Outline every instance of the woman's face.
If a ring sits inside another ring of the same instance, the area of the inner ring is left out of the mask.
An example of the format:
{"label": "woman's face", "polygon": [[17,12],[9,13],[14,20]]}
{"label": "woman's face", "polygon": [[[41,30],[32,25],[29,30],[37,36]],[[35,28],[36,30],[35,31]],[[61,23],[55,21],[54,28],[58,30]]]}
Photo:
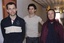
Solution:
{"label": "woman's face", "polygon": [[54,12],[55,11],[52,10],[48,11],[48,18],[51,20],[55,19],[54,18]]}

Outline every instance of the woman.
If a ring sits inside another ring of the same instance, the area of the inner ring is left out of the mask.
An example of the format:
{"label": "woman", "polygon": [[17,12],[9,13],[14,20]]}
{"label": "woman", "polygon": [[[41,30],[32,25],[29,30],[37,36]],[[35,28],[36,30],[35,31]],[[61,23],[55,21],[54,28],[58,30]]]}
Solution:
{"label": "woman", "polygon": [[53,9],[49,9],[51,10],[48,10],[47,15],[47,20],[43,25],[41,33],[40,42],[41,43],[64,43],[63,41],[64,39],[64,33],[63,26],[56,20],[55,19],[55,15],[56,17],[55,12]]}

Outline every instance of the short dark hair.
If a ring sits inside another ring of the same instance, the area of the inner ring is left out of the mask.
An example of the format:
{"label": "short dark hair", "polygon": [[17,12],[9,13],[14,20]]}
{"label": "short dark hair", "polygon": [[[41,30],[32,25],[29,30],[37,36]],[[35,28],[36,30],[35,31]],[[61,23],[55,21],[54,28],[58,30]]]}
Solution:
{"label": "short dark hair", "polygon": [[28,9],[29,11],[29,7],[32,6],[35,8],[33,9],[37,9],[35,4],[32,3],[28,5]]}
{"label": "short dark hair", "polygon": [[6,9],[8,9],[8,5],[10,5],[14,4],[16,8],[17,8],[16,4],[14,2],[10,2],[6,4]]}

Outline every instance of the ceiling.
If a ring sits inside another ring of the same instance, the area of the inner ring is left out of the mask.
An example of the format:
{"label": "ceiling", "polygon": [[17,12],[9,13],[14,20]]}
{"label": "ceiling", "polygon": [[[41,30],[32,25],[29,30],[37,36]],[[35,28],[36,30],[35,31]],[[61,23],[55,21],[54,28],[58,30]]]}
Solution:
{"label": "ceiling", "polygon": [[42,7],[47,8],[49,6],[56,8],[57,7],[64,9],[64,0],[32,0],[34,1],[42,6]]}

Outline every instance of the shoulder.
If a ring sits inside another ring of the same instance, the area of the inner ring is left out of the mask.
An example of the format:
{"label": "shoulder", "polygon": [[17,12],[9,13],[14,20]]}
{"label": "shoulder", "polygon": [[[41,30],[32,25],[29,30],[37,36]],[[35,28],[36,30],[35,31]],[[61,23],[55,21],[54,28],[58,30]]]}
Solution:
{"label": "shoulder", "polygon": [[35,15],[35,17],[40,18],[38,15]]}
{"label": "shoulder", "polygon": [[55,20],[55,24],[60,25],[61,25],[59,21]]}
{"label": "shoulder", "polygon": [[43,23],[42,27],[46,27],[48,23],[47,21]]}
{"label": "shoulder", "polygon": [[25,21],[25,23],[28,19],[29,18],[28,15],[23,18]]}
{"label": "shoulder", "polygon": [[45,21],[43,25],[47,25],[48,24],[47,20],[46,23]]}
{"label": "shoulder", "polygon": [[24,22],[25,24],[25,20],[23,18],[19,17],[18,16],[18,19],[20,22]]}
{"label": "shoulder", "polygon": [[63,27],[63,26],[59,21],[55,21],[55,25],[59,27]]}
{"label": "shoulder", "polygon": [[23,18],[24,19],[28,18],[28,17],[28,15]]}
{"label": "shoulder", "polygon": [[8,21],[9,17],[7,17],[3,19],[2,18],[1,23],[7,22],[5,21]]}
{"label": "shoulder", "polygon": [[24,21],[24,19],[20,17],[18,17],[19,20]]}
{"label": "shoulder", "polygon": [[43,19],[41,17],[36,15],[35,17],[40,20]]}

